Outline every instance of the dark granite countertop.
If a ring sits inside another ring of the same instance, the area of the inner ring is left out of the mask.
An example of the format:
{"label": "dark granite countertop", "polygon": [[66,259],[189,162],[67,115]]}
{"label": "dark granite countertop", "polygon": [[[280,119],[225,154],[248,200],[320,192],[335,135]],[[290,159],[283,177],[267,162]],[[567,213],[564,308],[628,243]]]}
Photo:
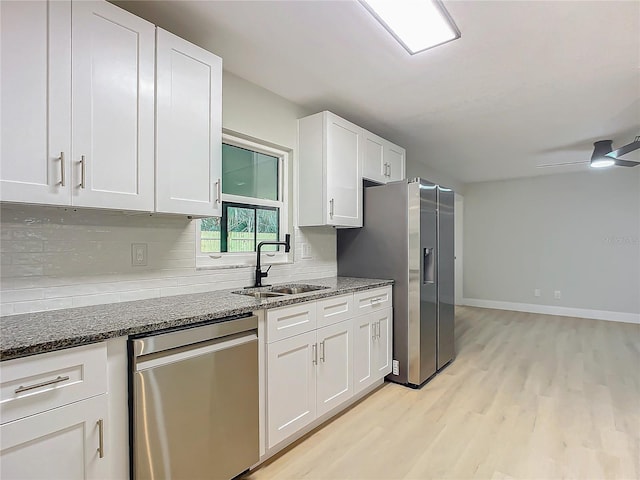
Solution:
{"label": "dark granite countertop", "polygon": [[157,331],[175,327],[186,326],[237,315],[262,309],[279,307],[393,284],[393,280],[385,280],[342,277],[305,280],[298,283],[329,287],[307,293],[260,299],[232,293],[238,289],[224,290],[135,301],[15,315],[0,318],[0,361],[7,360],[92,343],[116,337]]}

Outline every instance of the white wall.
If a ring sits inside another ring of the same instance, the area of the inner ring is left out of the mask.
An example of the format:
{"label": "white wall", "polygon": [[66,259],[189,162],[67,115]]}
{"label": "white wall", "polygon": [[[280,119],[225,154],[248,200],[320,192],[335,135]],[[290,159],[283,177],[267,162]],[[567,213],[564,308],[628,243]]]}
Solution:
{"label": "white wall", "polygon": [[[464,287],[465,303],[472,305],[626,321],[640,322],[640,168],[619,168],[609,170],[547,176],[466,185],[464,200]],[[541,297],[534,297],[534,289],[541,289]],[[556,290],[561,292],[561,299],[553,297]]]}
{"label": "white wall", "polygon": [[[4,205],[0,213],[0,249],[1,253],[0,286],[0,302],[2,315],[103,303],[107,303],[247,286],[253,282],[253,268],[211,270],[195,270],[195,224],[184,217],[137,215],[95,210],[77,210],[52,207]],[[289,178],[294,179],[297,160],[295,149],[297,132],[296,119],[308,113],[296,105],[240,78],[225,72],[223,80],[223,128],[293,150],[293,170]],[[293,229],[293,246],[295,263],[273,267],[269,273],[269,282],[295,281],[336,275],[335,230],[329,228]],[[131,267],[131,243],[148,243],[148,267]],[[300,259],[303,243],[309,244],[312,258]],[[295,197],[291,191],[290,217],[295,219]]]}
{"label": "white wall", "polygon": [[455,266],[454,276],[455,288],[455,305],[463,305],[464,292],[463,287],[463,269],[464,221],[464,197],[456,193],[454,203],[454,244]]}

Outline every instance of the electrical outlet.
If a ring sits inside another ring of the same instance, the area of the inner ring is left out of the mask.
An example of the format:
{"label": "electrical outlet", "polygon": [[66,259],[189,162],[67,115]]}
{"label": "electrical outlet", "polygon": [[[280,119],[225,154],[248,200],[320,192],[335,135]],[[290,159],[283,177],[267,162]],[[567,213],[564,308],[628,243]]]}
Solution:
{"label": "electrical outlet", "polygon": [[395,375],[399,375],[399,361],[395,360],[393,360],[392,363],[392,374]]}
{"label": "electrical outlet", "polygon": [[534,292],[534,296],[536,297],[540,297],[541,295],[541,290],[539,289],[535,289]]}
{"label": "electrical outlet", "polygon": [[131,243],[131,252],[132,266],[147,266],[147,262],[148,252],[146,243]]}
{"label": "electrical outlet", "polygon": [[561,291],[559,290],[555,290],[554,293],[554,298],[556,299],[560,299],[561,297]]}
{"label": "electrical outlet", "polygon": [[304,243],[303,245],[302,243],[302,258],[305,259],[310,259],[312,258],[310,245],[308,243]]}

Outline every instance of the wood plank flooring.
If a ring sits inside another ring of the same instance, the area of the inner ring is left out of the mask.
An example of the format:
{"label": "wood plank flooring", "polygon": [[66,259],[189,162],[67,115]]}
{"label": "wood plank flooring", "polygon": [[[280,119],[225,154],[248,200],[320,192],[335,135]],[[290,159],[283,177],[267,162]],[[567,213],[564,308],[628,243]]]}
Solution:
{"label": "wood plank flooring", "polygon": [[456,360],[420,391],[388,383],[339,417],[314,432],[287,451],[244,477],[248,480],[275,479],[574,479],[640,479],[640,325],[466,307],[456,308]]}

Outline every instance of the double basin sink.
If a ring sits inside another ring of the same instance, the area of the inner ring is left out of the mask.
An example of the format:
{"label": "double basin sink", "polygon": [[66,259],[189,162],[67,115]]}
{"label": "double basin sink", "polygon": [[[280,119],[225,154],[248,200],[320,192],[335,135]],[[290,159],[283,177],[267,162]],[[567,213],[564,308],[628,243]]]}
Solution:
{"label": "double basin sink", "polygon": [[265,298],[282,297],[282,296],[306,293],[329,288],[330,287],[304,284],[287,284],[285,285],[279,285],[268,287],[245,288],[245,289],[232,292],[233,293],[247,296],[251,296],[258,299]]}

